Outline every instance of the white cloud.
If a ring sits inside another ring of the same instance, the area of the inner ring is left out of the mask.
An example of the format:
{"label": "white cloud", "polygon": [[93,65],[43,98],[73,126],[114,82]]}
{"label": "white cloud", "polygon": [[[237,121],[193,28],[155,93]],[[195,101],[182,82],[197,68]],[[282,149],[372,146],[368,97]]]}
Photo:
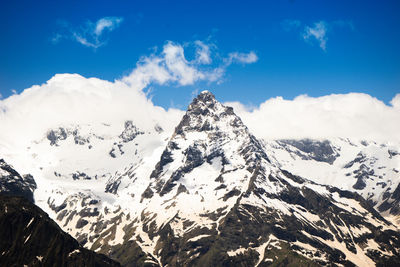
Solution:
{"label": "white cloud", "polygon": [[63,37],[63,35],[59,33],[57,33],[51,38],[51,42],[54,44],[57,44]]}
{"label": "white cloud", "polygon": [[234,63],[242,63],[249,64],[254,62],[258,59],[254,51],[247,54],[235,52],[229,54],[227,58],[223,58],[221,62],[210,66],[212,59],[211,60],[210,46],[200,41],[193,42],[196,47],[196,52],[195,59],[190,61],[186,59],[183,46],[172,42],[168,42],[164,45],[161,54],[154,54],[141,58],[136,67],[129,75],[123,78],[123,81],[134,86],[138,86],[142,88],[153,82],[160,84],[164,84],[170,82],[175,82],[182,86],[191,85],[199,81],[218,82],[223,76],[229,66]]}
{"label": "white cloud", "polygon": [[195,40],[196,50],[196,62],[202,64],[211,64],[212,62],[212,60],[210,54],[210,46],[205,44],[204,42],[197,40],[196,42]]}
{"label": "white cloud", "polygon": [[229,54],[228,60],[229,64],[236,62],[238,63],[247,64],[255,63],[258,59],[257,55],[252,51],[248,53],[244,53],[234,52]]}
{"label": "white cloud", "polygon": [[73,28],[66,22],[62,23],[62,26],[67,28],[67,32],[63,34],[57,33],[53,36],[51,40],[54,44],[58,43],[61,39],[71,39],[85,46],[90,47],[96,49],[106,44],[107,40],[104,36],[106,32],[110,32],[118,28],[124,18],[120,17],[105,17],[100,19],[96,22],[87,21],[85,24],[78,28]]}
{"label": "white cloud", "polygon": [[102,18],[97,21],[95,26],[94,33],[95,35],[99,36],[106,30],[112,31],[113,30],[117,27],[119,26],[123,19],[120,17],[104,17],[106,18]]}
{"label": "white cloud", "polygon": [[206,78],[206,73],[197,70],[195,66],[191,66],[184,56],[184,50],[182,46],[174,44],[170,42],[164,46],[163,54],[165,66],[170,72],[172,81],[176,81],[181,85],[187,85],[192,84],[195,82]]}
{"label": "white cloud", "polygon": [[244,122],[256,136],[266,139],[301,138],[324,138],[337,137],[352,138],[360,140],[389,141],[400,142],[400,124],[395,122],[400,121],[400,93],[392,101],[392,106],[387,105],[381,101],[367,94],[357,93],[350,93],[348,94],[335,94],[319,97],[299,96],[292,100],[286,100],[281,97],[272,98],[266,101],[256,108],[248,108],[242,104],[237,102],[225,104],[233,106],[236,113],[242,118]]}
{"label": "white cloud", "polygon": [[[57,74],[44,84],[34,86],[0,101],[0,126],[8,131],[0,131],[0,148],[13,145],[26,147],[30,141],[42,139],[47,130],[61,125],[78,124],[94,124],[99,123],[118,124],[122,127],[124,120],[132,120],[141,129],[145,130],[152,129],[157,122],[165,131],[172,131],[183,115],[183,111],[175,109],[166,110],[153,104],[150,98],[144,93],[144,89],[153,83],[164,85],[166,84],[187,85],[193,84],[198,81],[206,81],[210,82],[217,81],[223,76],[228,66],[223,59],[211,67],[206,60],[186,60],[183,45],[167,42],[160,53],[142,57],[130,74],[112,82],[107,81],[96,78],[86,78],[76,74]],[[202,51],[209,51],[209,45],[202,43]],[[199,43],[191,44],[197,47]]]}
{"label": "white cloud", "polygon": [[312,27],[308,26],[305,26],[303,36],[304,40],[309,41],[313,40],[317,41],[319,45],[322,50],[326,51],[326,46],[327,38],[326,33],[327,35],[327,23],[323,21],[319,21],[319,22],[314,23]]}
{"label": "white cloud", "polygon": [[[76,74],[58,74],[42,85],[36,85],[0,101],[0,125],[5,131],[0,131],[0,148],[13,145],[27,146],[28,141],[41,139],[48,129],[57,127],[61,124],[98,123],[122,124],[124,120],[132,119],[140,129],[151,129],[157,123],[167,131],[172,131],[183,115],[183,111],[175,109],[166,110],[153,104],[144,91],[151,83],[186,85],[201,81],[219,81],[226,71],[231,53],[217,65],[212,57],[213,67],[204,61],[186,60],[183,45],[167,42],[160,53],[142,57],[130,74],[112,82],[94,78],[86,78]],[[319,138],[340,137],[381,141],[400,141],[400,124],[395,122],[400,121],[400,93],[393,98],[390,106],[367,94],[351,93],[352,94],[332,95],[320,97],[299,96],[292,100],[286,100],[280,97],[271,98],[258,106],[249,108],[239,102],[229,103],[257,137],[268,139],[297,138]]]}
{"label": "white cloud", "polygon": [[391,100],[390,104],[395,108],[400,109],[400,92],[399,94],[395,94],[397,95]]}
{"label": "white cloud", "polygon": [[44,84],[36,85],[24,90],[21,94],[14,95],[0,101],[0,125],[8,131],[0,131],[0,147],[13,145],[20,146],[26,146],[31,140],[39,140],[44,137],[48,129],[71,124],[90,124],[94,125],[102,123],[122,125],[125,120],[133,120],[138,127],[144,130],[152,129],[157,122],[163,129],[172,130],[183,112],[174,109],[166,110],[153,104],[142,90],[137,90],[123,82],[118,80],[111,82],[95,78],[86,78],[76,74],[57,74]]}
{"label": "white cloud", "polygon": [[335,28],[340,27],[348,28],[354,31],[355,29],[354,25],[352,21],[344,20],[337,20],[329,22],[321,20],[322,21],[315,22],[311,25],[305,25],[302,28],[302,22],[298,20],[292,20],[286,19],[281,24],[282,28],[286,31],[300,31],[302,39],[307,42],[311,44],[315,41],[324,52],[326,49],[328,39],[327,34]]}

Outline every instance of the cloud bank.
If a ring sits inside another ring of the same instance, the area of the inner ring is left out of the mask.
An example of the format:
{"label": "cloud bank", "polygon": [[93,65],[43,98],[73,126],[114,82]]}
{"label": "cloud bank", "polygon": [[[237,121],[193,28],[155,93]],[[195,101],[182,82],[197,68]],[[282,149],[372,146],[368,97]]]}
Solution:
{"label": "cloud bank", "polygon": [[122,127],[124,121],[132,119],[141,130],[151,130],[157,124],[166,130],[170,131],[175,123],[180,119],[182,112],[174,109],[166,110],[153,104],[149,98],[140,90],[134,90],[122,81],[110,82],[95,78],[86,78],[77,74],[57,74],[44,84],[34,86],[25,90],[21,93],[0,101],[0,128],[8,130],[0,132],[0,147],[12,147],[29,146],[29,142],[40,140],[45,137],[47,131],[62,126],[81,124],[99,125],[104,123]]}
{"label": "cloud bank", "polygon": [[397,95],[392,99],[390,103],[394,108],[399,109],[400,109],[400,92],[399,94],[395,94]]}
{"label": "cloud bank", "polygon": [[[26,146],[33,140],[40,140],[48,130],[62,125],[79,124],[95,124],[102,123],[123,125],[124,120],[132,120],[140,129],[151,130],[157,124],[167,131],[172,131],[183,115],[183,111],[175,109],[165,109],[154,104],[144,91],[151,84],[184,86],[193,84],[199,81],[214,82],[220,81],[229,65],[236,62],[226,62],[231,55],[221,59],[211,53],[210,45],[200,41],[185,45],[167,41],[159,53],[155,53],[141,58],[131,73],[117,80],[111,82],[95,78],[86,78],[77,74],[57,74],[44,84],[36,85],[24,90],[21,94],[16,94],[0,101],[0,127],[8,131],[0,131],[0,147],[15,145]],[[99,21],[93,29],[99,34],[111,27],[109,23]],[[243,57],[246,63],[254,62],[255,53],[247,53],[231,52]],[[193,59],[187,59],[184,48],[189,46],[195,50]]]}
{"label": "cloud bank", "polygon": [[[134,69],[127,75],[112,82],[94,78],[86,78],[77,74],[58,74],[42,85],[36,85],[24,90],[21,94],[15,94],[5,99],[0,99],[0,129],[7,129],[0,132],[0,147],[26,146],[33,140],[40,140],[49,129],[70,124],[90,124],[103,123],[123,125],[124,120],[133,120],[138,127],[144,130],[151,130],[157,124],[170,133],[180,120],[184,111],[176,109],[165,109],[154,104],[144,91],[151,84],[183,86],[193,84],[199,81],[220,82],[229,65],[234,63],[247,64],[257,61],[257,55],[253,52],[248,53],[234,52],[228,53],[226,57],[218,58],[213,51],[215,46],[199,41],[186,45],[166,41],[161,51],[141,58]],[[400,142],[400,94],[395,95],[389,106],[368,94],[356,93],[317,97],[299,96],[292,100],[286,100],[281,97],[271,98],[256,107],[249,108],[239,102],[225,103],[234,107],[235,111],[257,137],[267,139],[298,138],[323,138],[340,137],[365,140]],[[192,58],[187,58],[186,49],[190,45],[194,52]]]}
{"label": "cloud bank", "polygon": [[53,43],[57,43],[63,39],[71,39],[87,47],[92,47],[90,48],[96,49],[106,44],[107,40],[105,34],[114,30],[119,27],[123,20],[123,17],[105,17],[100,19],[95,22],[89,21],[77,28],[71,27],[68,23],[64,22],[62,27],[65,27],[67,31],[66,33],[56,33],[51,40]]}
{"label": "cloud bank", "polygon": [[254,134],[258,137],[269,140],[273,139],[296,138],[314,138],[319,139],[337,137],[349,138],[359,140],[368,140],[386,142],[400,142],[400,94],[396,95],[391,102],[391,107],[381,101],[367,94],[359,93],[350,93],[348,94],[335,94],[319,97],[310,97],[305,95],[299,96],[292,100],[286,100],[281,97],[272,98],[266,101],[257,107],[249,108],[238,102],[225,103],[228,105],[233,106],[235,111]]}

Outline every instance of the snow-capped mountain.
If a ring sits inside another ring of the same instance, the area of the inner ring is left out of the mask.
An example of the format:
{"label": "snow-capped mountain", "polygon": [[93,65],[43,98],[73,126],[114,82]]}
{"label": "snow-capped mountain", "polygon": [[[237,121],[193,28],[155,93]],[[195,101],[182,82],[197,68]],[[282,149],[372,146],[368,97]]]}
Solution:
{"label": "snow-capped mountain", "polygon": [[381,144],[370,141],[352,141],[348,139],[338,138],[328,140],[288,140],[266,141],[265,145],[269,155],[279,166],[295,174],[312,180],[318,183],[326,184],[337,187],[341,189],[356,192],[362,196],[386,218],[396,224],[400,225],[400,148],[392,144]]}
{"label": "snow-capped mountain", "polygon": [[34,194],[35,202],[43,209],[65,230],[87,248],[103,253],[124,265],[213,266],[239,265],[248,266],[265,266],[271,263],[301,265],[322,265],[326,264],[368,266],[400,263],[400,234],[398,228],[381,215],[398,215],[399,156],[395,147],[386,147],[372,143],[353,143],[347,139],[324,140],[294,140],[262,141],[253,136],[233,110],[218,102],[210,92],[205,91],[195,98],[173,133],[165,131],[155,122],[153,129],[140,129],[132,120],[120,125],[64,125],[46,132],[41,140],[35,140],[26,150],[26,154],[8,152],[3,154],[20,172],[32,174],[38,186]]}

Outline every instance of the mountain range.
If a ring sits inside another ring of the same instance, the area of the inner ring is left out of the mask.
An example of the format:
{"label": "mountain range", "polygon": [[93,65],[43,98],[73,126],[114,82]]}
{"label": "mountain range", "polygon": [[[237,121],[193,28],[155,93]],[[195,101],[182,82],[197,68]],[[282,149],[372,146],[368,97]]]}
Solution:
{"label": "mountain range", "polygon": [[[9,225],[12,220],[16,230],[14,257],[5,250],[9,246],[6,228],[2,226],[0,261],[5,263],[29,261],[34,265],[54,263],[53,251],[40,248],[37,256],[31,253],[23,254],[16,260],[15,251],[32,251],[32,244],[41,243],[44,238],[53,238],[36,230],[28,243],[24,239],[30,229],[38,224],[29,222],[32,218],[20,211],[33,210],[41,225],[49,225],[55,229],[57,238],[68,239],[69,244],[60,258],[59,264],[67,264],[64,258],[77,249],[86,255],[81,259],[76,259],[75,264],[83,265],[167,266],[400,266],[400,145],[344,138],[263,140],[253,135],[233,109],[218,102],[212,93],[203,90],[192,102],[173,132],[163,129],[160,122],[154,121],[153,127],[144,129],[135,124],[135,114],[121,125],[104,123],[82,124],[62,124],[43,132],[42,138],[31,142],[22,153],[7,149],[0,157],[0,185],[2,210],[0,224]],[[14,211],[11,216],[6,210],[8,206]],[[52,242],[65,244],[54,237]],[[83,263],[84,258],[91,261]]]}

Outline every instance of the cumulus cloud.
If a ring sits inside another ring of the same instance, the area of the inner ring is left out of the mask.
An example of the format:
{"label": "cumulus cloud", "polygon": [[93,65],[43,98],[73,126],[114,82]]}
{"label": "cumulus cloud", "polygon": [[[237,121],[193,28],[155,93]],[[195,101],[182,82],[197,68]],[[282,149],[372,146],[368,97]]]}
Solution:
{"label": "cumulus cloud", "polygon": [[95,25],[94,34],[97,36],[99,36],[106,30],[112,31],[113,30],[117,27],[119,26],[123,19],[120,17],[106,17],[98,20]]}
{"label": "cumulus cloud", "polygon": [[182,111],[172,109],[166,110],[153,104],[143,91],[134,89],[125,83],[118,80],[111,82],[95,78],[86,78],[77,74],[57,74],[44,84],[36,85],[24,90],[21,94],[14,95],[0,101],[0,125],[7,130],[0,133],[0,148],[14,145],[27,147],[31,141],[42,139],[48,130],[61,126],[66,126],[78,124],[89,124],[94,125],[103,123],[122,126],[124,121],[133,120],[138,127],[144,130],[152,130],[156,123],[166,130],[171,130],[180,118]]}
{"label": "cumulus cloud", "polygon": [[399,94],[395,94],[397,95],[391,100],[390,104],[395,108],[400,109],[400,92]]}
{"label": "cumulus cloud", "polygon": [[236,113],[242,118],[244,122],[256,136],[269,140],[273,139],[294,138],[326,138],[337,137],[350,138],[360,140],[387,141],[400,142],[400,123],[394,123],[400,121],[400,94],[395,97],[392,101],[392,106],[387,105],[381,101],[367,94],[357,93],[350,93],[348,94],[335,94],[319,97],[299,96],[292,100],[286,100],[281,97],[272,98],[266,101],[257,107],[249,108],[239,102],[225,103],[228,105],[233,106]]}
{"label": "cumulus cloud", "polygon": [[163,46],[161,53],[143,57],[139,61],[135,69],[127,76],[123,78],[123,82],[142,88],[153,82],[160,84],[164,84],[170,82],[174,82],[182,86],[191,85],[198,81],[217,82],[221,79],[230,65],[234,63],[240,63],[249,64],[257,61],[257,56],[254,52],[246,53],[233,52],[228,54],[228,56],[210,66],[212,62],[210,46],[200,41],[195,41],[193,44],[196,48],[195,58],[192,60],[188,60],[185,55],[184,47],[180,44],[168,42]]}
{"label": "cumulus cloud", "polygon": [[63,39],[71,39],[85,46],[90,47],[96,49],[106,44],[107,40],[105,34],[114,30],[119,27],[124,18],[120,17],[104,17],[95,22],[88,21],[83,25],[78,28],[73,28],[67,22],[62,23],[62,26],[67,29],[66,33],[57,33],[53,36],[51,40],[53,43],[57,43]]}
{"label": "cumulus cloud", "polygon": [[[13,144],[26,145],[29,141],[42,139],[47,130],[62,125],[88,123],[122,124],[125,120],[133,120],[138,127],[145,130],[150,129],[157,123],[167,131],[172,131],[183,115],[183,111],[176,109],[165,109],[155,105],[143,90],[153,83],[160,84],[190,85],[200,81],[219,81],[230,64],[241,62],[233,54],[239,55],[239,52],[228,53],[226,57],[218,58],[213,56],[212,50],[206,50],[211,60],[200,60],[196,49],[199,44],[193,43],[195,50],[193,59],[188,59],[183,45],[167,41],[159,53],[142,57],[131,72],[120,79],[110,82],[95,78],[86,78],[76,74],[58,74],[42,85],[36,85],[0,101],[0,124],[5,131],[0,131],[0,148]],[[319,138],[340,137],[381,141],[400,141],[400,124],[396,123],[400,120],[400,94],[395,95],[389,106],[368,94],[352,93],[351,94],[331,95],[320,97],[299,96],[292,100],[286,100],[280,97],[272,98],[255,107],[250,108],[238,102],[229,103],[257,137],[267,139],[298,138]],[[243,58],[251,58],[247,62],[252,62],[250,53]],[[210,45],[203,43],[205,47]]]}
{"label": "cumulus cloud", "polygon": [[[152,83],[163,85],[173,84],[180,86],[193,84],[199,81],[214,82],[221,78],[229,65],[222,59],[215,63],[211,58],[212,54],[209,45],[199,41],[191,44],[195,49],[201,49],[193,55],[193,59],[188,60],[185,55],[185,50],[183,45],[171,42],[166,42],[161,51],[141,58],[134,69],[127,75],[117,80],[111,82],[95,78],[86,78],[77,74],[57,74],[44,84],[34,86],[0,101],[0,126],[8,131],[0,131],[0,148],[13,144],[27,147],[32,140],[40,140],[48,130],[62,125],[79,124],[98,124],[102,123],[123,125],[124,120],[132,120],[140,129],[150,130],[158,123],[165,131],[172,131],[183,115],[183,111],[171,108],[167,110],[154,104],[144,91]],[[106,28],[108,24],[100,24],[97,31],[100,35]]]}
{"label": "cumulus cloud", "polygon": [[326,51],[326,46],[327,38],[326,33],[327,35],[327,26],[326,22],[322,21],[321,21],[314,23],[313,26],[305,26],[304,32],[303,35],[304,40],[309,41],[313,40],[317,41],[319,45],[322,50]]}
{"label": "cumulus cloud", "polygon": [[301,38],[305,41],[311,44],[317,43],[320,48],[324,51],[326,51],[328,38],[327,36],[330,31],[337,27],[341,27],[348,28],[354,31],[355,29],[354,25],[352,21],[342,20],[337,20],[329,22],[323,20],[315,22],[310,25],[303,24],[300,20],[292,20],[286,19],[281,24],[282,28],[286,31],[300,31]]}
{"label": "cumulus cloud", "polygon": [[203,64],[211,64],[212,62],[212,60],[210,54],[210,46],[199,40],[197,40],[196,42],[195,40],[196,50],[196,57],[195,61],[198,63]]}
{"label": "cumulus cloud", "polygon": [[258,59],[257,55],[252,51],[248,53],[242,53],[236,52],[230,53],[228,59],[227,57],[227,62],[230,64],[235,62],[244,64],[248,64],[255,63]]}

